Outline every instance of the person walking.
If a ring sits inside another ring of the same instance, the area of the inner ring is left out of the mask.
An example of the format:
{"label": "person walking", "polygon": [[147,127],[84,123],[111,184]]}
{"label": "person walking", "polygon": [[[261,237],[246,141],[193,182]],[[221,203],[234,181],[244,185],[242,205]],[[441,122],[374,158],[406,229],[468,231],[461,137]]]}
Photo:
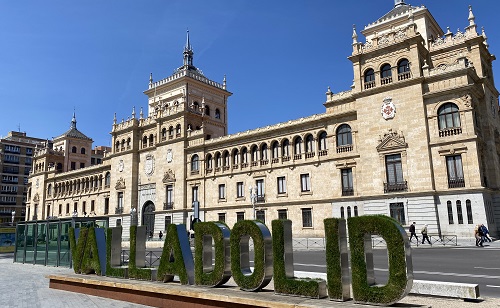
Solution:
{"label": "person walking", "polygon": [[159,231],[159,239],[162,240],[163,235],[162,231]]}
{"label": "person walking", "polygon": [[483,237],[480,225],[476,225],[475,229],[474,230],[474,234],[476,241],[476,246],[484,247],[483,246]]}
{"label": "person walking", "polygon": [[484,243],[485,242],[492,242],[492,240],[489,236],[489,231],[484,224],[481,224],[480,229],[482,233],[483,239],[482,237]]}
{"label": "person walking", "polygon": [[415,237],[417,242],[418,242],[418,238],[416,234],[416,223],[414,222],[410,225],[409,229],[410,235],[410,242],[414,236]]}
{"label": "person walking", "polygon": [[430,244],[431,244],[430,240],[427,233],[428,233],[428,224],[425,224],[423,228],[421,229],[422,239],[422,244],[426,243],[425,242],[426,239],[429,245]]}

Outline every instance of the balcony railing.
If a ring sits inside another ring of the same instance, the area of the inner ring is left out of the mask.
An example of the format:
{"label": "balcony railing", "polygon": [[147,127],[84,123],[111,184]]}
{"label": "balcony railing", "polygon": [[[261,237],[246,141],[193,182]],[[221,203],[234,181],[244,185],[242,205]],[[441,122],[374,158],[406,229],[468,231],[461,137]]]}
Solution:
{"label": "balcony railing", "polygon": [[261,194],[263,195],[257,195],[256,198],[256,203],[265,203],[265,194]]}
{"label": "balcony railing", "polygon": [[354,194],[354,189],[352,188],[342,188],[342,196],[353,196]]}
{"label": "balcony railing", "polygon": [[337,146],[336,151],[338,153],[351,152],[353,149],[353,145],[351,144],[347,145],[345,145]]}
{"label": "balcony railing", "polygon": [[283,156],[282,159],[283,162],[290,161],[290,156]]}
{"label": "balcony railing", "polygon": [[439,132],[439,137],[445,137],[449,136],[458,135],[462,133],[462,128],[460,127],[451,127],[453,128],[449,128],[441,129]]}
{"label": "balcony railing", "polygon": [[311,158],[315,156],[315,152],[309,152],[305,153],[306,160],[308,158]]}
{"label": "balcony railing", "polygon": [[115,214],[123,214],[123,207],[118,207],[116,208],[115,209]]}
{"label": "balcony railing", "polygon": [[465,187],[465,183],[464,178],[449,178],[448,181],[448,187],[451,188],[456,188]]}
{"label": "balcony railing", "polygon": [[400,192],[407,191],[408,187],[407,186],[407,181],[402,181],[404,182],[385,183],[384,184],[384,193],[393,192]]}
{"label": "balcony railing", "polygon": [[319,150],[318,155],[319,156],[326,156],[328,154],[328,150]]}
{"label": "balcony railing", "polygon": [[408,79],[412,78],[411,77],[411,72],[409,71],[401,73],[398,74],[398,81],[400,81]]}
{"label": "balcony railing", "polygon": [[370,82],[365,82],[364,85],[364,89],[370,89],[375,87],[375,81],[368,81]]}
{"label": "balcony railing", "polygon": [[164,210],[169,210],[173,209],[173,204],[175,203],[171,202],[164,202],[163,209]]}
{"label": "balcony railing", "polygon": [[294,156],[294,160],[300,160],[302,158],[302,154],[295,154]]}
{"label": "balcony railing", "polygon": [[392,76],[388,76],[388,77],[381,78],[381,84],[384,85],[392,83]]}

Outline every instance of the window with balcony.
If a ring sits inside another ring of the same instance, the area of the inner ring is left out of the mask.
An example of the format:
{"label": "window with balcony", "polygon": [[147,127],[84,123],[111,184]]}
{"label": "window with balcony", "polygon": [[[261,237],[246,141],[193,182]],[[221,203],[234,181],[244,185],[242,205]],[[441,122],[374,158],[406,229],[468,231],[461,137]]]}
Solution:
{"label": "window with balcony", "polygon": [[465,183],[464,179],[461,155],[456,155],[452,156],[448,156],[446,157],[446,161],[448,177],[448,187],[450,188],[454,188],[465,187]]}
{"label": "window with balcony", "polygon": [[260,156],[261,158],[261,164],[265,165],[266,164],[268,163],[268,147],[266,143],[264,143],[263,145],[262,143]]}
{"label": "window with balcony", "polygon": [[166,201],[164,210],[168,210],[173,209],[174,197],[173,193],[174,193],[173,189],[173,185],[166,185]]}
{"label": "window with balcony", "polygon": [[118,195],[117,200],[118,200],[117,204],[117,208],[116,209],[115,214],[119,214],[123,213],[123,192],[119,192]]}
{"label": "window with balcony", "polygon": [[105,188],[109,188],[111,183],[111,176],[110,172],[107,172],[105,176]]}
{"label": "window with balcony", "polygon": [[327,155],[327,145],[326,141],[327,137],[327,133],[324,131],[320,133],[318,137],[318,155],[321,156]]}
{"label": "window with balcony", "polygon": [[284,139],[282,143],[282,153],[283,161],[289,161],[290,157],[290,143],[288,139]]}
{"label": "window with balcony", "polygon": [[410,65],[408,60],[407,59],[403,59],[398,62],[398,81],[400,81],[408,79],[411,77],[410,72]]}
{"label": "window with balcony", "polygon": [[405,213],[404,204],[403,202],[397,202],[395,203],[390,203],[390,216],[396,220],[402,225],[406,225]]}
{"label": "window with balcony", "polygon": [[381,80],[381,84],[383,85],[388,84],[392,82],[392,69],[390,65],[388,64],[384,64],[381,68],[380,74]]}
{"label": "window with balcony", "polygon": [[206,158],[206,167],[207,171],[205,172],[210,173],[212,171],[213,167],[213,159],[211,154],[208,154]]}
{"label": "window with balcony", "polygon": [[347,124],[343,124],[338,127],[336,134],[337,144],[337,153],[340,153],[352,151],[352,134],[351,127]]}
{"label": "window with balcony", "polygon": [[261,202],[265,202],[265,190],[264,179],[260,179],[256,180],[256,188],[257,197],[256,202],[263,203]]}
{"label": "window with balcony", "polygon": [[272,162],[275,163],[279,161],[279,143],[276,141],[274,141],[271,146],[272,158]]}
{"label": "window with balcony", "polygon": [[451,103],[447,103],[443,105],[438,109],[438,116],[439,136],[443,137],[461,134],[462,132],[460,118],[459,110],[456,104]]}
{"label": "window with balcony", "polygon": [[303,208],[302,211],[302,220],[303,228],[311,228],[313,227],[312,216],[312,209],[310,208]]}
{"label": "window with balcony", "polygon": [[296,137],[294,141],[294,159],[301,159],[302,155],[302,147],[303,141],[301,137]]}
{"label": "window with balcony", "polygon": [[375,87],[375,74],[373,69],[369,69],[365,71],[364,76],[364,89],[370,89]]}
{"label": "window with balcony", "polygon": [[342,196],[353,196],[354,194],[353,185],[353,181],[352,168],[348,168],[344,169],[341,169],[341,173],[342,191]]}
{"label": "window with balcony", "polygon": [[403,177],[402,163],[401,158],[401,154],[395,154],[391,155],[387,155],[385,158],[386,168],[386,173],[387,183],[384,183],[384,193],[392,192],[396,192],[407,191],[407,184]]}
{"label": "window with balcony", "polygon": [[300,175],[301,183],[301,192],[310,192],[311,190],[310,175],[308,174],[302,174]]}

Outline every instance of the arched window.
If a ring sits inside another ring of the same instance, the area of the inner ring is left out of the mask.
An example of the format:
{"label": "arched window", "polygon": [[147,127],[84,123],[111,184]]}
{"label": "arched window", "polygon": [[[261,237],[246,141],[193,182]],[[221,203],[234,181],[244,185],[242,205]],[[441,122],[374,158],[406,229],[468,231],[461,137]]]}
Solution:
{"label": "arched window", "polygon": [[347,215],[349,219],[351,216],[351,207],[349,206],[347,206]]}
{"label": "arched window", "polygon": [[302,152],[302,142],[303,142],[301,137],[297,137],[294,141],[294,154],[296,155],[300,155]]}
{"label": "arched window", "polygon": [[369,89],[375,87],[375,76],[374,71],[373,69],[369,69],[365,71],[364,78],[364,87],[365,89]]}
{"label": "arched window", "polygon": [[358,207],[356,206],[354,206],[354,216],[357,217],[358,217]]}
{"label": "arched window", "polygon": [[85,154],[86,152],[85,148],[83,147],[82,147],[80,152],[81,154]]}
{"label": "arched window", "polygon": [[220,168],[222,166],[222,162],[221,155],[218,151],[215,155],[215,166],[216,168]]}
{"label": "arched window", "polygon": [[72,149],[72,153],[77,153],[77,149],[76,146],[73,146]]}
{"label": "arched window", "polygon": [[445,103],[445,104],[441,106],[438,110],[439,128],[441,130],[451,128],[456,128],[461,126],[460,121],[459,109],[458,109],[457,105],[456,105],[452,103]]}
{"label": "arched window", "polygon": [[345,218],[344,207],[340,207],[340,210],[341,218]]}
{"label": "arched window", "polygon": [[213,166],[213,159],[211,154],[207,154],[206,161],[206,169],[208,170],[212,170]]}
{"label": "arched window", "polygon": [[238,149],[234,149],[232,153],[232,155],[233,165],[236,166],[239,164],[240,156],[239,158],[239,153]]}
{"label": "arched window", "polygon": [[207,105],[205,105],[205,115],[210,116],[210,107]]}
{"label": "arched window", "polygon": [[290,144],[288,139],[284,139],[282,143],[282,156],[285,157],[289,157],[290,155]]}
{"label": "arched window", "polygon": [[467,214],[468,224],[473,224],[473,217],[471,204],[471,200],[467,199],[466,202],[466,210]]}
{"label": "arched window", "polygon": [[351,128],[350,126],[346,124],[341,124],[337,130],[337,146],[342,146],[351,145],[352,143],[352,135]]}
{"label": "arched window", "polygon": [[149,139],[149,146],[153,146],[154,144],[154,138],[153,134],[150,134]]}
{"label": "arched window", "polygon": [[119,141],[116,141],[115,146],[115,152],[118,152],[119,151],[120,143]]}
{"label": "arched window", "polygon": [[105,175],[105,186],[108,187],[110,186],[111,180],[111,176],[110,172],[107,172]]}
{"label": "arched window", "polygon": [[[324,131],[320,133],[318,139],[318,145],[319,151],[326,151],[327,149],[327,145],[326,143],[327,133]],[[320,154],[321,156],[321,153]]]}
{"label": "arched window", "polygon": [[258,158],[258,149],[256,145],[254,145],[251,149],[251,158],[252,162],[257,162]]}
{"label": "arched window", "polygon": [[306,139],[305,146],[305,152],[308,153],[314,152],[314,148],[313,143],[314,145],[314,139],[312,135],[310,133],[308,136],[307,134],[305,141]]}
{"label": "arched window", "polygon": [[50,183],[47,187],[47,195],[50,196],[52,195],[52,186]]}
{"label": "arched window", "polygon": [[458,220],[458,224],[463,224],[463,214],[461,202],[462,201],[458,200],[456,202],[457,216]]}
{"label": "arched window", "polygon": [[215,117],[216,119],[220,119],[221,117],[220,111],[221,110],[217,109],[215,111]]}
{"label": "arched window", "polygon": [[387,78],[392,76],[391,70],[391,66],[389,64],[385,64],[381,67],[380,76],[381,74],[381,78]]}
{"label": "arched window", "polygon": [[167,130],[164,126],[164,128],[162,128],[161,136],[162,140],[166,140],[167,134]]}
{"label": "arched window", "polygon": [[276,141],[275,140],[272,144],[271,148],[272,152],[272,159],[277,159],[279,156],[279,143]]}
{"label": "arched window", "polygon": [[263,145],[262,143],[261,152],[261,160],[268,160],[268,148],[266,143],[264,143]]}
{"label": "arched window", "polygon": [[227,150],[223,152],[223,165],[224,167],[228,167],[229,169],[230,164],[230,160],[229,153]]}
{"label": "arched window", "polygon": [[146,147],[147,147],[147,136],[144,136],[143,139],[143,148]]}
{"label": "arched window", "polygon": [[453,213],[452,203],[451,201],[447,201],[447,205],[448,215],[449,224],[454,224],[454,220]]}
{"label": "arched window", "polygon": [[130,149],[131,138],[129,137],[127,140],[127,149]]}
{"label": "arched window", "polygon": [[248,152],[246,147],[243,147],[241,151],[241,158],[242,158],[241,160],[243,164],[247,164],[248,162]]}
{"label": "arched window", "polygon": [[170,126],[168,130],[168,133],[169,139],[173,138],[174,130],[173,126]]}
{"label": "arched window", "polygon": [[398,62],[398,74],[402,74],[406,73],[410,71],[409,65],[409,61],[407,59],[403,59]]}
{"label": "arched window", "polygon": [[194,111],[198,111],[199,109],[199,103],[196,101],[195,101],[192,106],[192,107]]}
{"label": "arched window", "polygon": [[199,156],[196,154],[194,154],[191,159],[191,172],[198,172],[199,170]]}
{"label": "arched window", "polygon": [[176,137],[180,137],[181,133],[181,124],[177,124],[176,129]]}

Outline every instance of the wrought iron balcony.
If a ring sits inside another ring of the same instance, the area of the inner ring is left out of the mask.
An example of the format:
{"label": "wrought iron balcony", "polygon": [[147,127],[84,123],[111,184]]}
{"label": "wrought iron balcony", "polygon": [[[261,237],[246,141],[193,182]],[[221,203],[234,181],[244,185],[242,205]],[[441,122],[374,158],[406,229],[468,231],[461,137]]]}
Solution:
{"label": "wrought iron balcony", "polygon": [[407,186],[407,181],[401,181],[403,182],[398,182],[384,183],[384,193],[395,192],[402,192],[407,191],[408,187]]}
{"label": "wrought iron balcony", "polygon": [[265,203],[265,194],[261,194],[263,195],[257,195],[256,198],[256,203]]}
{"label": "wrought iron balcony", "polygon": [[465,183],[464,178],[449,178],[448,181],[448,187],[451,188],[456,188],[465,187]]}
{"label": "wrought iron balcony", "polygon": [[164,202],[163,206],[163,210],[169,210],[173,209],[173,204],[175,203],[171,202]]}
{"label": "wrought iron balcony", "polygon": [[123,207],[118,207],[116,208],[115,209],[115,214],[123,214]]}
{"label": "wrought iron balcony", "polygon": [[354,194],[354,189],[351,187],[349,188],[345,187],[347,188],[342,188],[342,196],[353,196]]}

